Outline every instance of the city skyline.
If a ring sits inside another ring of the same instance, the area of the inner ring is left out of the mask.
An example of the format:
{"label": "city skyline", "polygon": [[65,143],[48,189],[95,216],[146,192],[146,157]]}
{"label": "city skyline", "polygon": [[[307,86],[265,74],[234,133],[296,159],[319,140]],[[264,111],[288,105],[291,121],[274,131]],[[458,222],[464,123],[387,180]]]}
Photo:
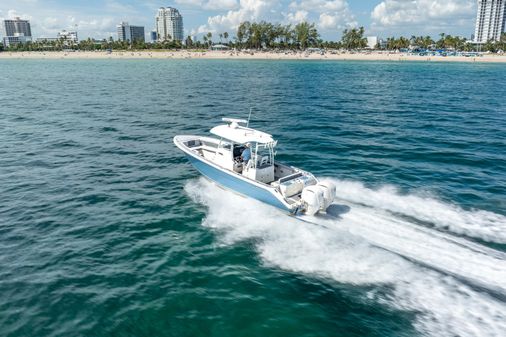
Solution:
{"label": "city skyline", "polygon": [[4,0],[0,6],[0,19],[6,19],[18,16],[31,22],[34,37],[51,36],[64,29],[75,29],[76,24],[80,37],[106,38],[116,35],[116,25],[124,20],[145,27],[147,35],[155,26],[155,15],[159,7],[176,7],[184,18],[184,35],[197,35],[211,31],[216,38],[219,33],[227,31],[232,37],[235,33],[235,26],[241,21],[258,21],[263,20],[282,23],[297,23],[301,21],[315,22],[324,40],[335,40],[340,38],[343,29],[355,26],[364,26],[368,35],[390,36],[411,35],[427,35],[436,36],[441,32],[468,37],[474,33],[477,0],[416,0],[407,2],[400,0],[367,0],[356,2],[341,0],[281,0],[277,1],[257,0],[223,0],[125,1],[101,0],[87,1],[86,5],[78,3],[69,4],[60,0],[53,1],[37,0]]}

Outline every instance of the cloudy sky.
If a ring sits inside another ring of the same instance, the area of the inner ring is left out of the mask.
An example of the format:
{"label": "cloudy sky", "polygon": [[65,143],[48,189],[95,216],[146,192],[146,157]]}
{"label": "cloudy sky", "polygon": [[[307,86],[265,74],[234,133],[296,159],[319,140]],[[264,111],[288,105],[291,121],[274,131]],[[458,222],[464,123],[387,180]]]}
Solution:
{"label": "cloudy sky", "polygon": [[441,32],[469,37],[473,32],[476,13],[476,0],[176,0],[170,1],[148,0],[98,0],[76,1],[52,0],[0,0],[0,19],[18,16],[31,20],[33,37],[53,37],[61,29],[71,29],[77,25],[80,38],[92,37],[99,38],[116,37],[115,26],[121,21],[127,21],[132,24],[145,26],[147,32],[153,29],[156,10],[162,6],[171,6],[179,9],[184,19],[185,33],[193,35],[210,31],[216,34],[226,31],[232,34],[239,23],[246,20],[255,21],[263,20],[282,23],[297,23],[304,20],[316,23],[323,39],[334,40],[339,39],[344,28],[358,26],[366,27],[367,35],[392,36],[430,35],[435,36]]}

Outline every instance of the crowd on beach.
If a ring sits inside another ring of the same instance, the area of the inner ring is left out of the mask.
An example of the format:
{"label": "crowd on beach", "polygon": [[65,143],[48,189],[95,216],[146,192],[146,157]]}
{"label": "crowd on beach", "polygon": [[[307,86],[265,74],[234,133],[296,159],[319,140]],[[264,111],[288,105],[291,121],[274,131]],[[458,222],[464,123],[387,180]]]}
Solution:
{"label": "crowd on beach", "polygon": [[288,50],[234,50],[220,51],[198,50],[186,50],[141,50],[119,51],[68,51],[8,52],[0,53],[0,58],[25,59],[35,58],[40,59],[221,59],[266,60],[339,60],[358,61],[362,60],[379,61],[453,61],[476,62],[506,62],[506,55],[490,54],[461,54],[449,55],[417,53],[394,51],[355,51],[314,49],[302,51]]}

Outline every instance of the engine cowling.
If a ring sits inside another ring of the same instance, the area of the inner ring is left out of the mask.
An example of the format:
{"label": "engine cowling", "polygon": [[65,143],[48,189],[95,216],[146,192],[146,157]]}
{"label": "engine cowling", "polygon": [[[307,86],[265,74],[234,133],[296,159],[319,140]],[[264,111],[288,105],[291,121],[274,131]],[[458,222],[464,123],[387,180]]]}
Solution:
{"label": "engine cowling", "polygon": [[313,215],[317,213],[321,209],[324,204],[324,192],[322,188],[316,185],[312,185],[304,188],[301,195],[301,198],[305,205],[306,206],[305,213],[309,215]]}
{"label": "engine cowling", "polygon": [[323,192],[324,201],[320,209],[322,211],[324,211],[331,205],[335,198],[336,194],[336,187],[333,183],[329,182],[319,182],[317,185]]}

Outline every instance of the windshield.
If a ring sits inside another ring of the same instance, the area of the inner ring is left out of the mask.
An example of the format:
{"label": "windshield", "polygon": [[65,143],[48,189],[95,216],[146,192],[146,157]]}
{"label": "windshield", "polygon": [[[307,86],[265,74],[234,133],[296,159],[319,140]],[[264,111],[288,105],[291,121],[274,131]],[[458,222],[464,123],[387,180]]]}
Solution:
{"label": "windshield", "polygon": [[265,144],[257,144],[256,151],[256,164],[258,168],[261,168],[271,166],[274,164],[274,144],[272,143],[269,143]]}

